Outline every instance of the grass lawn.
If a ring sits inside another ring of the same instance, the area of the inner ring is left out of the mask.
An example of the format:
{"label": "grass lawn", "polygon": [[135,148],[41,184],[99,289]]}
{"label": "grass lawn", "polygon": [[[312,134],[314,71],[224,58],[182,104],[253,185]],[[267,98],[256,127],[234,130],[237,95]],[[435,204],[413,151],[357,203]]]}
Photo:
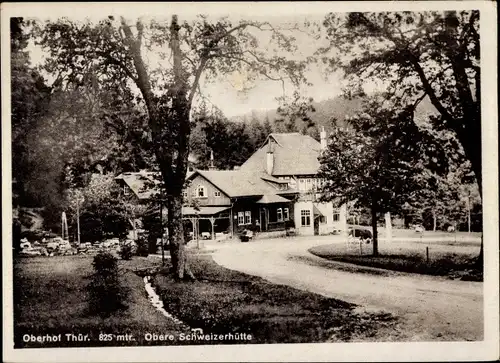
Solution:
{"label": "grass lawn", "polygon": [[[215,263],[210,256],[196,256],[191,259],[191,267],[199,281],[188,283],[177,283],[167,274],[160,273],[155,276],[153,282],[167,309],[191,327],[203,329],[204,333],[224,334],[246,333],[252,336],[250,343],[296,343],[334,341],[350,341],[391,340],[397,335],[396,322],[391,315],[383,313],[359,313],[354,310],[355,306],[342,301],[295,289],[287,286],[273,284],[259,278],[223,268]],[[243,343],[235,340],[223,342],[227,344]],[[214,344],[221,344],[221,341],[213,341]]]}
{"label": "grass lawn", "polygon": [[[360,248],[356,245],[349,248],[344,244],[330,244],[310,248],[309,252],[317,256],[330,260],[350,263],[358,265],[373,267],[396,271],[449,277],[473,281],[482,281],[483,275],[482,269],[478,269],[474,262],[479,252],[479,246],[440,244],[442,243],[395,242],[385,243],[381,241],[379,247],[379,257],[371,256],[372,248],[371,244],[363,244]],[[426,246],[429,248],[429,259],[427,260]]]}
{"label": "grass lawn", "polygon": [[[264,343],[343,341],[383,341],[396,340],[398,335],[397,321],[391,314],[358,312],[352,304],[283,286],[269,283],[259,278],[232,271],[219,266],[208,256],[191,256],[190,264],[199,281],[193,282],[177,283],[167,274],[160,273],[154,276],[153,283],[164,302],[166,310],[191,328],[201,328],[205,334],[227,334],[246,333],[252,336],[250,341],[235,340],[215,341],[191,340],[180,341],[179,336],[190,331],[156,310],[147,298],[143,279],[133,272],[159,266],[162,260],[156,258],[135,257],[130,261],[119,261],[121,283],[128,289],[126,309],[106,318],[90,315],[87,310],[87,285],[92,271],[92,256],[69,256],[18,258],[14,260],[14,339],[16,348],[29,347],[67,347],[204,344]],[[61,334],[61,339],[54,342],[26,342],[23,338],[32,336],[41,337]],[[174,341],[149,341],[144,338],[146,333],[176,336]],[[88,341],[69,341],[65,334],[88,335]],[[110,334],[115,334],[110,340]]]}
{"label": "grass lawn", "polygon": [[[144,332],[178,333],[179,328],[169,320],[164,318],[148,301],[142,279],[131,271],[136,265],[143,267],[159,262],[135,256],[132,261],[119,261],[121,283],[128,287],[127,309],[108,318],[90,316],[87,312],[87,297],[86,286],[89,281],[88,277],[92,272],[92,256],[67,256],[20,258],[14,260],[14,325],[15,347],[96,346],[142,345],[159,343],[144,341]],[[24,342],[22,337],[26,334],[38,336],[48,334],[62,334],[61,341],[40,343]],[[99,334],[132,334],[135,339],[126,341],[119,337],[115,337],[110,341],[99,341]],[[67,342],[65,333],[89,335],[90,341],[78,342]]]}

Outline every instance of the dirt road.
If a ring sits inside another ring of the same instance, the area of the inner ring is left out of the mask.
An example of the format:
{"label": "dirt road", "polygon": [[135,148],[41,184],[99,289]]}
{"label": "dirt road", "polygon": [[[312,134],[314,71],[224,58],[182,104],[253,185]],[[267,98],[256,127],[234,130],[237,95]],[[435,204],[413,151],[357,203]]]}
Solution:
{"label": "dirt road", "polygon": [[483,340],[483,284],[479,282],[470,282],[450,280],[444,278],[411,274],[395,273],[374,274],[367,272],[350,272],[335,262],[326,261],[307,252],[310,247],[334,242],[336,237],[305,237],[293,239],[280,239],[231,244],[214,253],[213,258],[219,264],[228,268],[261,277],[271,282],[282,284],[355,303],[365,310],[382,310],[393,313],[401,319],[400,335],[404,341],[436,341]]}

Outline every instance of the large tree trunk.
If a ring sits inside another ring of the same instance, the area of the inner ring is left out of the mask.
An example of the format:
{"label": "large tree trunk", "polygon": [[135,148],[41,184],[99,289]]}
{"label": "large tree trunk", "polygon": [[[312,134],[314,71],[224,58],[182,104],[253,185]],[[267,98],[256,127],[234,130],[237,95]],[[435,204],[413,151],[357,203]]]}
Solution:
{"label": "large tree trunk", "polygon": [[188,79],[182,64],[183,56],[180,45],[178,17],[173,14],[170,29],[170,41],[169,46],[172,51],[173,65],[173,83],[166,94],[167,100],[156,97],[153,92],[147,69],[141,55],[141,45],[143,33],[143,27],[140,21],[136,24],[137,30],[137,35],[135,39],[130,28],[122,17],[122,27],[130,49],[137,75],[134,79],[142,94],[148,111],[150,128],[154,143],[156,157],[159,165],[167,196],[168,219],[167,226],[169,233],[171,261],[175,278],[179,280],[188,279],[195,279],[186,262],[185,245],[182,218],[182,192],[187,170],[187,163],[189,152],[189,140],[191,129],[189,115],[194,94],[208,57],[204,55],[194,75],[195,79],[191,87],[188,86]]}
{"label": "large tree trunk", "polygon": [[156,254],[157,250],[157,238],[156,233],[151,232],[149,233],[148,234],[148,252],[151,254]]}
{"label": "large tree trunk", "polygon": [[182,195],[172,195],[167,198],[168,210],[168,230],[170,251],[172,267],[172,271],[176,280],[194,280],[194,276],[190,270],[188,264],[185,249],[185,243],[182,219]]}
{"label": "large tree trunk", "polygon": [[433,221],[433,232],[435,232],[437,227],[437,221],[436,210],[434,209],[432,209]]}
{"label": "large tree trunk", "polygon": [[373,242],[373,256],[378,256],[378,239],[377,218],[377,202],[375,198],[373,198],[371,208],[371,220],[373,239],[372,244]]}

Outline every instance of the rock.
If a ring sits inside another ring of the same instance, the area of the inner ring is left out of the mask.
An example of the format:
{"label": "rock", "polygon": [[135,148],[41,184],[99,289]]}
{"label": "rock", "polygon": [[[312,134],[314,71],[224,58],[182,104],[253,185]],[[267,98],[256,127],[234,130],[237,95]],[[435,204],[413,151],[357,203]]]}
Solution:
{"label": "rock", "polygon": [[41,256],[41,252],[37,250],[31,249],[24,249],[20,251],[20,255],[31,256]]}

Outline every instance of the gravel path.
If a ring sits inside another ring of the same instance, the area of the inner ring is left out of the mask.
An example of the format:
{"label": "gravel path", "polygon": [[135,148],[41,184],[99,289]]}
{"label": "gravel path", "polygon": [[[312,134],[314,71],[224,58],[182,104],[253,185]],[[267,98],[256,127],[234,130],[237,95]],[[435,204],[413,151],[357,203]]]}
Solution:
{"label": "gravel path", "polygon": [[[307,252],[310,247],[325,244],[335,243],[335,236],[258,241],[247,243],[234,243],[218,250],[213,256],[214,260],[224,267],[261,277],[271,282],[287,285],[326,296],[337,298],[360,305],[360,309],[369,310],[381,310],[393,313],[401,318],[401,336],[406,340],[417,341],[456,340],[483,340],[483,284],[479,282],[470,282],[450,280],[440,277],[398,273],[379,274],[351,272],[345,268],[338,269],[339,263],[326,261]],[[337,243],[343,243],[338,238]]]}

